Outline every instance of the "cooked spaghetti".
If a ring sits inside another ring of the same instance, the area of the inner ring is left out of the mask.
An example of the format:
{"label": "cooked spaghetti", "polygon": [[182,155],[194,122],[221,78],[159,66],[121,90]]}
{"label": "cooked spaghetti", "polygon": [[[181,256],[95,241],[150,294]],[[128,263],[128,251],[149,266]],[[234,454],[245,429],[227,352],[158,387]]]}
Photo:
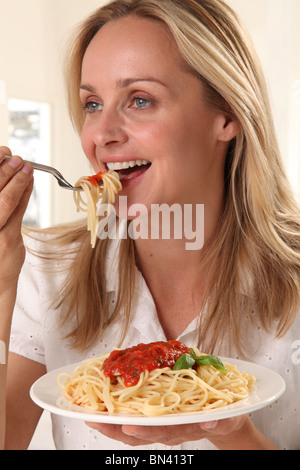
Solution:
{"label": "cooked spaghetti", "polygon": [[77,209],[77,212],[83,211],[87,213],[87,228],[91,233],[91,244],[94,249],[97,236],[97,229],[99,221],[99,217],[97,215],[97,207],[98,203],[111,204],[115,203],[115,196],[122,188],[119,176],[116,171],[109,171],[107,172],[101,172],[94,176],[80,178],[75,185],[75,187],[81,187],[85,194],[86,200],[83,199],[81,191],[74,191],[74,198]]}
{"label": "cooked spaghetti", "polygon": [[[173,366],[176,360],[183,354],[185,346],[177,341],[173,341],[166,343],[160,342],[141,345],[125,350],[116,350],[99,358],[86,360],[74,370],[73,374],[60,374],[57,381],[62,388],[63,396],[72,404],[94,412],[102,412],[151,416],[213,410],[232,404],[248,397],[251,388],[255,381],[254,377],[239,371],[235,365],[225,363],[226,373],[222,372],[211,365],[179,370],[174,370]],[[153,362],[143,359],[146,347],[162,350],[166,344],[169,349],[165,355],[164,351],[161,360],[149,353],[147,358],[154,358]],[[194,347],[192,352],[198,354],[198,358],[205,357]],[[170,353],[171,347],[175,345],[175,353]],[[161,363],[161,367],[157,367],[157,363]],[[130,367],[132,370],[130,380]],[[165,366],[167,361],[170,366]]]}

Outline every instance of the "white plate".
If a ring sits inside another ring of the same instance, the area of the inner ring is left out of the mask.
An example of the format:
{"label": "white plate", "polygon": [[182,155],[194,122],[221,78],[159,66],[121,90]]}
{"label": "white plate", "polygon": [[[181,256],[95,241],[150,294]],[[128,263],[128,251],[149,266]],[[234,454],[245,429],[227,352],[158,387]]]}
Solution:
{"label": "white plate", "polygon": [[86,421],[115,424],[125,424],[154,426],[184,424],[224,419],[256,411],[269,405],[280,397],[285,392],[285,382],[277,373],[267,368],[251,363],[234,359],[222,358],[223,361],[236,365],[241,372],[244,371],[256,377],[256,382],[248,398],[234,404],[210,411],[159,416],[157,417],[151,417],[122,414],[112,414],[101,412],[95,413],[70,404],[62,398],[61,389],[57,382],[57,377],[61,372],[72,373],[77,364],[70,365],[52,371],[36,381],[31,388],[30,395],[33,401],[42,408],[54,414]]}

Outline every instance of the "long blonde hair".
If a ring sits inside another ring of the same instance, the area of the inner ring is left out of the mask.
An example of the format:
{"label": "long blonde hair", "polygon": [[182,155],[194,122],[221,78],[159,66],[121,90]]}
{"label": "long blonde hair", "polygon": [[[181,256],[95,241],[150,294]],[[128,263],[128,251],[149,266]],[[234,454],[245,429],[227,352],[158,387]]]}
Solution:
{"label": "long blonde hair", "polygon": [[[134,15],[162,22],[168,27],[174,37],[182,56],[192,73],[199,77],[205,88],[207,98],[212,105],[232,113],[240,124],[241,132],[231,143],[227,157],[225,179],[226,194],[224,211],[206,259],[211,281],[205,294],[204,303],[207,312],[199,330],[199,344],[204,351],[209,352],[221,348],[225,339],[242,355],[248,346],[241,341],[241,330],[254,309],[262,326],[267,330],[276,324],[277,336],[284,335],[292,324],[299,306],[300,219],[298,210],[284,172],[273,124],[264,76],[248,36],[236,15],[223,0],[116,0],[99,9],[81,24],[69,51],[66,77],[71,118],[77,131],[81,132],[84,116],[79,98],[82,60],[89,43],[105,23],[130,15]],[[108,241],[98,240],[94,252],[89,248],[89,237],[83,225],[72,236],[79,244],[61,299],[67,307],[64,320],[70,319],[77,312],[77,326],[70,334],[76,347],[84,348],[97,339],[109,322],[105,286],[105,254]],[[117,303],[113,317],[125,311],[123,335],[130,322],[131,301],[134,290],[134,242],[128,238],[121,243],[119,270],[120,283]],[[70,231],[60,237],[60,244],[65,245],[70,242]]]}

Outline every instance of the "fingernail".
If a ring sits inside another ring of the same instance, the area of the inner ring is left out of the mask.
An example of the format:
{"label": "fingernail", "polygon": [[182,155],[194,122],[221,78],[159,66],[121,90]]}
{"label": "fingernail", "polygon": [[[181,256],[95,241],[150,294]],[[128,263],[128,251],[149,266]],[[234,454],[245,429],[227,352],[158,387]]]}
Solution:
{"label": "fingernail", "polygon": [[98,430],[99,428],[98,424],[93,422],[86,422],[85,424],[89,427],[95,430]]}
{"label": "fingernail", "polygon": [[206,431],[211,431],[215,430],[218,424],[218,421],[211,421],[209,422],[205,422],[200,424],[201,428]]}
{"label": "fingernail", "polygon": [[22,165],[22,160],[21,158],[17,156],[14,156],[10,158],[6,161],[8,161],[8,166],[9,164],[12,168],[16,169]]}
{"label": "fingernail", "polygon": [[131,425],[123,425],[122,428],[123,433],[129,436],[136,437],[137,437],[137,429]]}
{"label": "fingernail", "polygon": [[32,173],[33,169],[31,165],[27,164],[25,164],[22,169],[22,172],[28,175],[30,175]]}
{"label": "fingernail", "polygon": [[130,431],[125,430],[127,431],[123,430],[123,433],[127,435],[132,437],[136,437],[137,436],[135,432],[128,430]]}

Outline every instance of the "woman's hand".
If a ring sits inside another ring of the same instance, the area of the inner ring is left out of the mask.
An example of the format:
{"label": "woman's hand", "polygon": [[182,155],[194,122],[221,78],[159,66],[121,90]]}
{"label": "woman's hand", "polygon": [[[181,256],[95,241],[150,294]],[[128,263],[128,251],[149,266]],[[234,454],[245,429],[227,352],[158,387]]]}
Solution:
{"label": "woman's hand", "polygon": [[21,227],[24,214],[32,191],[33,183],[33,167],[29,164],[24,164],[23,160],[19,157],[15,156],[8,160],[4,160],[5,155],[11,156],[11,151],[6,147],[0,147],[0,257],[1,261],[0,268],[0,288],[2,291],[13,284],[17,283],[19,274],[24,261],[25,253],[21,232]]}
{"label": "woman's hand", "polygon": [[25,164],[20,157],[13,157],[8,160],[4,160],[5,155],[11,155],[10,150],[6,147],[0,147],[0,264],[0,302],[1,306],[0,317],[0,340],[5,349],[5,353],[0,366],[0,449],[4,449],[5,435],[6,394],[7,358],[11,322],[17,289],[17,285],[19,274],[25,259],[25,251],[21,231],[22,220],[32,191],[33,183],[33,169],[31,165]]}
{"label": "woman's hand", "polygon": [[92,428],[100,432],[109,438],[120,441],[128,445],[135,446],[143,446],[158,443],[170,446],[180,445],[185,442],[189,442],[204,439],[208,439],[218,448],[222,450],[276,450],[276,447],[263,435],[254,427],[247,415],[243,415],[225,420],[183,425],[154,427],[150,426],[115,425],[98,423],[86,423]]}

